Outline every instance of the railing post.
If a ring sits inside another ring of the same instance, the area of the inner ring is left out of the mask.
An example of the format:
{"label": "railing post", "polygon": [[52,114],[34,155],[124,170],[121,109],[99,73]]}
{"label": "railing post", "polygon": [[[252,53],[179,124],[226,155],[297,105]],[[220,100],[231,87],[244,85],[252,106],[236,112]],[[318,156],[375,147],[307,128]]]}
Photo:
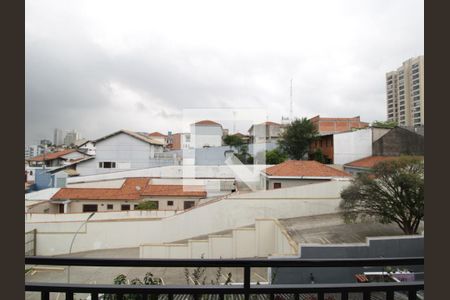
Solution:
{"label": "railing post", "polygon": [[245,300],[249,300],[250,292],[250,291],[251,271],[250,266],[244,266],[244,281],[243,279],[244,286],[244,290]]}
{"label": "railing post", "polygon": [[37,229],[35,229],[37,228],[33,229],[33,256],[36,256],[37,252],[36,248],[37,242]]}

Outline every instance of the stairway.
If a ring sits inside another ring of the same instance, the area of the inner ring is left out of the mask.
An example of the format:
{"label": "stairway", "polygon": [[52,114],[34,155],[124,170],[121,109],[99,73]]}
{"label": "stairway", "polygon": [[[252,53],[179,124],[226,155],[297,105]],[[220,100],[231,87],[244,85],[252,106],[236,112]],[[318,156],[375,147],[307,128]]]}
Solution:
{"label": "stairway", "polygon": [[280,223],[276,219],[263,218],[255,220],[255,224],[249,227],[243,227],[221,232],[193,238],[179,242],[155,244],[140,244],[140,258],[222,258],[226,259],[231,258],[247,258],[277,256],[289,256],[298,255],[298,247],[290,237]]}

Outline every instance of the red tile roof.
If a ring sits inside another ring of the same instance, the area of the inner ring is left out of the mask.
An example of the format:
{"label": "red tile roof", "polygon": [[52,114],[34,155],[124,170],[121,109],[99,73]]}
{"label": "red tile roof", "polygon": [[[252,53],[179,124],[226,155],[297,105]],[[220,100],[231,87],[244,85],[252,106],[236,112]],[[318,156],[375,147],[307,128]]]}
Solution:
{"label": "red tile roof", "polygon": [[159,132],[153,132],[149,134],[148,135],[148,136],[153,137],[167,137],[167,135],[165,135]]}
{"label": "red tile roof", "polygon": [[390,160],[397,159],[400,157],[396,156],[370,156],[345,164],[345,166],[355,167],[362,168],[373,168],[376,164],[380,162]]}
{"label": "red tile roof", "polygon": [[183,196],[202,197],[206,197],[207,194],[205,190],[200,186],[166,185],[154,185],[150,184],[144,189],[142,193],[143,196]]}
{"label": "red tile roof", "polygon": [[209,120],[201,120],[203,121],[199,121],[195,123],[194,124],[194,125],[209,126],[218,126],[222,127],[222,125],[216,122]]}
{"label": "red tile roof", "polygon": [[127,178],[121,188],[62,188],[51,198],[52,200],[65,199],[90,200],[137,200],[141,198],[141,192],[149,182],[150,178]]}
{"label": "red tile roof", "polygon": [[84,200],[138,200],[145,196],[161,196],[184,197],[206,197],[207,194],[203,187],[195,186],[185,186],[186,190],[183,189],[183,185],[151,185],[149,177],[141,177],[137,178],[127,178],[121,188],[62,188],[50,199],[55,200],[63,199]]}
{"label": "red tile roof", "polygon": [[291,177],[350,177],[350,174],[325,165],[315,161],[288,160],[288,161],[282,163],[268,168],[263,171],[265,173],[270,176]]}
{"label": "red tile roof", "polygon": [[45,153],[45,155],[41,155],[33,157],[28,160],[32,161],[44,161],[53,160],[70,153],[76,152],[78,150],[74,149],[67,149],[65,150],[64,150],[52,153]]}

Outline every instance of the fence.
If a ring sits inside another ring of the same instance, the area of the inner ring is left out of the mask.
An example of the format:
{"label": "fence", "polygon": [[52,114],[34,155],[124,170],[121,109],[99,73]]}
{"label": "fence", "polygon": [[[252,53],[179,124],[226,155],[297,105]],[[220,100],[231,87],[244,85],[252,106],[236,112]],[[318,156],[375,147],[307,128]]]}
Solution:
{"label": "fence", "polygon": [[35,256],[36,254],[36,235],[37,229],[34,229],[27,232],[25,232],[25,256]]}
{"label": "fence", "polygon": [[[339,294],[341,300],[349,300],[349,293],[362,293],[363,300],[370,300],[372,294],[378,292],[384,292],[387,300],[393,300],[395,293],[402,291],[407,299],[413,300],[418,298],[418,292],[424,290],[424,281],[397,282],[352,283],[330,284],[273,284],[265,285],[251,284],[251,268],[260,267],[336,267],[399,266],[424,265],[424,257],[405,258],[345,259],[324,259],[320,260],[312,259],[108,259],[86,258],[25,257],[25,264],[32,265],[87,266],[114,267],[235,267],[242,268],[244,272],[243,284],[227,285],[117,285],[25,282],[25,291],[41,293],[41,299],[49,299],[50,292],[60,292],[65,294],[65,299],[74,299],[74,293],[91,293],[91,299],[99,299],[103,293],[114,294],[116,299],[124,299],[125,295],[135,295],[142,299],[148,299],[152,295],[151,299],[178,299],[178,295],[185,295],[182,299],[201,299],[205,295],[216,295],[217,299],[225,299],[224,295],[243,295],[244,300],[253,299],[253,295],[269,295],[270,299],[303,299],[303,294],[316,294],[315,299],[324,300],[326,294],[334,293]],[[289,296],[279,296],[289,293]]]}

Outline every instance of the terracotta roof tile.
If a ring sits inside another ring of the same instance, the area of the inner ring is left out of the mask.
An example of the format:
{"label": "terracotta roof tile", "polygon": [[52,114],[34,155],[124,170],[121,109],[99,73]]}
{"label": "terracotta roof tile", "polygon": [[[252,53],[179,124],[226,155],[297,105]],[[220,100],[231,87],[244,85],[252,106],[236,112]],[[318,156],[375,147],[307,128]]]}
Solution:
{"label": "terracotta roof tile", "polygon": [[370,156],[345,164],[345,166],[355,167],[362,168],[373,168],[376,164],[380,162],[390,160],[397,159],[400,157],[398,156]]}
{"label": "terracotta roof tile", "polygon": [[207,193],[202,186],[188,186],[178,185],[154,185],[150,184],[150,178],[146,177],[140,177],[138,178],[127,178],[121,187],[122,188],[62,188],[50,199],[55,200],[63,199],[84,200],[138,200],[142,198],[142,196],[161,196],[184,197],[206,197]]}
{"label": "terracotta roof tile", "polygon": [[222,126],[222,125],[216,122],[209,120],[201,120],[203,121],[199,121],[193,124],[195,125],[212,126]]}
{"label": "terracotta roof tile", "polygon": [[[67,149],[61,151],[50,153],[46,153],[45,155],[41,155],[33,157],[28,160],[32,161],[42,161],[53,160],[65,155],[68,154],[78,151],[75,149]],[[44,158],[45,156],[45,160]]]}
{"label": "terracotta roof tile", "polygon": [[206,197],[206,191],[200,186],[166,185],[154,185],[150,184],[144,189],[142,193],[143,196],[183,196],[202,197]]}
{"label": "terracotta roof tile", "polygon": [[153,133],[149,133],[148,136],[153,137],[167,137],[167,135],[165,135],[159,132],[151,132]]}
{"label": "terracotta roof tile", "polygon": [[265,173],[270,176],[295,177],[303,177],[301,176],[310,177],[350,177],[350,174],[325,165],[315,161],[288,160],[288,161],[282,163],[268,168],[263,171]]}
{"label": "terracotta roof tile", "polygon": [[149,182],[149,178],[127,178],[121,188],[117,189],[118,188],[62,188],[51,198],[52,200],[65,199],[90,200],[137,200],[141,198],[141,192]]}

